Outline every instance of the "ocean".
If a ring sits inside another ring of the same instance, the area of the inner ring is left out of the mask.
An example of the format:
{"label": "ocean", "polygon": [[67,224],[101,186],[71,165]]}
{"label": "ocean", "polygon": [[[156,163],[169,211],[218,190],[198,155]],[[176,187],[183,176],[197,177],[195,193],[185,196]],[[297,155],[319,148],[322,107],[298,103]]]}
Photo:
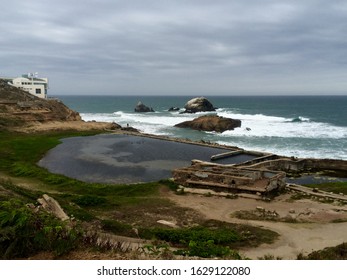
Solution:
{"label": "ocean", "polygon": [[[57,96],[61,101],[72,109],[79,112],[83,120],[88,121],[94,120],[96,121],[115,122],[123,126],[129,125],[136,128],[145,133],[174,137],[208,141],[235,146],[249,150],[271,152],[280,155],[307,158],[326,158],[347,160],[347,96],[205,96],[217,109],[215,113],[220,116],[238,119],[242,122],[241,127],[234,130],[221,133],[211,132],[203,132],[173,127],[176,124],[208,113],[183,114],[167,111],[171,107],[179,107],[183,111],[184,104],[194,96],[71,96]],[[155,113],[135,113],[134,108],[139,101],[154,109]]]}

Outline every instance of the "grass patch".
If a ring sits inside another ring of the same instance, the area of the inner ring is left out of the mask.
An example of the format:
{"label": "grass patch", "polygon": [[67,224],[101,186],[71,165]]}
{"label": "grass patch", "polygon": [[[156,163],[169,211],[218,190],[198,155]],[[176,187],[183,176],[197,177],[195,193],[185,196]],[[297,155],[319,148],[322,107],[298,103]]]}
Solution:
{"label": "grass patch", "polygon": [[311,188],[316,188],[323,191],[336,193],[337,194],[343,193],[343,194],[347,195],[347,182],[325,182],[327,183],[314,184],[310,184],[304,185]]}
{"label": "grass patch", "polygon": [[[76,136],[83,136],[96,134],[81,132],[55,132],[36,134],[26,134],[6,132],[0,132],[0,170],[8,172],[8,171],[23,173],[25,177],[29,173],[31,176],[37,172],[35,167],[37,162],[43,157],[46,152],[60,143],[61,138]],[[33,170],[29,169],[33,168]]]}
{"label": "grass patch", "polygon": [[8,180],[0,180],[0,183],[3,188],[16,194],[19,195],[29,201],[36,201],[37,198],[43,195],[43,193],[39,191],[31,190],[26,189],[15,184]]}
{"label": "grass patch", "polygon": [[71,200],[74,202],[78,205],[84,207],[90,207],[104,205],[107,201],[107,199],[106,198],[93,195],[84,195]]}

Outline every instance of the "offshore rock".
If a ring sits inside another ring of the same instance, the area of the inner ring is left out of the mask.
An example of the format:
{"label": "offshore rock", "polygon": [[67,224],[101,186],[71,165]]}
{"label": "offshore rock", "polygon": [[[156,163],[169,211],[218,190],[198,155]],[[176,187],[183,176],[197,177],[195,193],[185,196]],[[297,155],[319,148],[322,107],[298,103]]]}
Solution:
{"label": "offshore rock", "polygon": [[140,101],[139,101],[134,110],[136,112],[153,112],[155,111],[151,108],[145,105]]}
{"label": "offshore rock", "polygon": [[177,107],[171,107],[167,110],[170,112],[174,111],[178,111],[181,109]]}
{"label": "offshore rock", "polygon": [[226,118],[214,115],[206,115],[208,116],[203,116],[195,119],[191,121],[186,121],[175,125],[175,127],[186,128],[190,128],[195,130],[204,131],[210,131],[223,132],[227,130],[232,130],[237,127],[241,127],[241,121],[237,119]]}
{"label": "offshore rock", "polygon": [[186,109],[184,113],[192,113],[210,111],[215,111],[215,109],[211,102],[207,99],[204,97],[196,97],[198,98],[194,98],[188,101],[184,107]]}

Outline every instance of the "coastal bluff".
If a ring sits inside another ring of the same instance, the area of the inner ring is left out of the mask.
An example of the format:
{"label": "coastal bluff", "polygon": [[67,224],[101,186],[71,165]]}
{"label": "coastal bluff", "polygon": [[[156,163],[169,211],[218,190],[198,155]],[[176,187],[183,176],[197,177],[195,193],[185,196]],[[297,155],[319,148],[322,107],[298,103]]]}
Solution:
{"label": "coastal bluff", "polygon": [[118,124],[90,122],[84,122],[77,111],[72,110],[64,104],[59,99],[45,99],[37,97],[25,91],[10,85],[4,80],[0,80],[0,130],[6,130],[27,132],[53,130],[98,130],[119,128]]}

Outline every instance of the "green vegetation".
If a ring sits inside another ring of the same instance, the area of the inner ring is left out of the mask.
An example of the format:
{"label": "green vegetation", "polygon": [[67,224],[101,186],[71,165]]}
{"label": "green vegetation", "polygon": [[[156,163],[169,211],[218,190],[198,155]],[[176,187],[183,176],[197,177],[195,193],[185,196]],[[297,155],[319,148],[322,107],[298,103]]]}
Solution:
{"label": "green vegetation", "polygon": [[347,243],[343,243],[339,245],[334,247],[329,247],[322,250],[312,252],[306,256],[300,253],[297,257],[298,260],[346,260],[347,258]]}
{"label": "green vegetation", "polygon": [[53,218],[49,215],[40,211],[36,213],[32,211],[21,201],[11,199],[11,200],[0,202],[0,255],[3,259],[7,259],[19,257],[26,257],[42,250],[47,250],[52,252],[56,255],[64,254],[74,248],[78,240],[81,236],[79,232],[74,229],[69,229],[61,222]]}
{"label": "green vegetation", "polygon": [[[48,150],[60,143],[60,139],[65,137],[90,135],[90,133],[70,132],[54,132],[30,135],[17,133],[0,132],[0,177],[0,196],[1,200],[0,211],[0,255],[4,258],[22,258],[43,250],[48,250],[58,256],[68,252],[78,246],[84,246],[80,230],[72,229],[64,224],[41,211],[35,212],[27,207],[26,203],[37,204],[36,200],[45,193],[55,198],[70,217],[74,217],[77,221],[99,229],[119,235],[151,239],[159,244],[149,248],[154,252],[161,251],[169,246],[177,248],[176,253],[191,256],[240,258],[235,249],[244,246],[257,246],[263,242],[272,242],[278,235],[271,231],[253,227],[236,225],[214,221],[204,221],[195,211],[177,206],[165,197],[165,192],[176,191],[178,186],[170,180],[162,180],[158,182],[127,185],[119,185],[88,183],[51,173],[36,164]],[[160,228],[157,221],[168,216],[176,217],[181,228],[174,229]],[[134,231],[135,226],[139,231]]]}
{"label": "green vegetation", "polygon": [[216,221],[217,220],[209,220],[201,224],[203,225],[187,228],[171,229],[161,228],[141,229],[140,234],[141,236],[148,239],[155,239],[167,242],[173,246],[181,249],[174,251],[177,254],[192,256],[197,256],[205,258],[210,257],[230,257],[238,259],[241,258],[234,249],[245,246],[256,246],[262,243],[270,243],[279,236],[278,234],[271,231],[244,225],[239,225]]}
{"label": "green vegetation", "polygon": [[177,254],[192,256],[197,256],[206,258],[209,257],[223,257],[231,254],[231,251],[228,245],[240,240],[242,238],[237,233],[231,230],[222,229],[212,230],[211,229],[199,226],[199,227],[176,229],[153,229],[149,230],[155,238],[169,242],[176,247],[184,247],[184,249],[180,249],[174,252]]}
{"label": "green vegetation", "polygon": [[107,199],[103,197],[97,196],[88,195],[84,195],[73,199],[72,201],[76,203],[78,205],[83,207],[83,206],[85,207],[105,205],[107,201]]}
{"label": "green vegetation", "polygon": [[309,184],[305,186],[312,188],[316,188],[323,191],[336,193],[337,194],[343,193],[343,194],[347,195],[347,182],[324,182],[326,183],[314,184]]}

